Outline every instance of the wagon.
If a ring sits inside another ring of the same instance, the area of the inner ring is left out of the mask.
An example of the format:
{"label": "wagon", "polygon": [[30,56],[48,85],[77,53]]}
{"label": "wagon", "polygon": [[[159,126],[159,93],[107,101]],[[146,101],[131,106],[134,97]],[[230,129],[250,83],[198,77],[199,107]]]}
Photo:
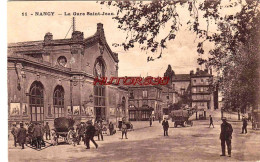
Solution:
{"label": "wagon", "polygon": [[173,110],[171,113],[172,122],[174,122],[174,127],[177,127],[179,125],[183,127],[185,127],[189,125],[189,126],[193,126],[193,122],[190,120],[189,119],[189,114],[187,110]]}
{"label": "wagon", "polygon": [[[57,138],[58,140],[60,137],[64,137],[63,138],[66,143],[68,142],[67,136],[70,128],[73,127],[73,126],[75,122],[73,119],[64,117],[58,117],[60,118],[55,118],[54,121],[55,133],[56,131]],[[58,141],[57,139],[57,143],[58,143]]]}

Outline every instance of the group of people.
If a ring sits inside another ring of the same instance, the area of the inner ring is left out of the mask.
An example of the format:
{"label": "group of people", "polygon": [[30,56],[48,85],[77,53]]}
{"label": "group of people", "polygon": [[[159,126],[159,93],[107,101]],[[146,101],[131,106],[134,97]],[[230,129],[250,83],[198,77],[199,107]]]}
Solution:
{"label": "group of people", "polygon": [[18,142],[21,147],[22,145],[22,149],[24,149],[24,145],[30,144],[32,146],[38,148],[36,149],[41,149],[42,145],[44,146],[45,144],[43,137],[45,133],[46,135],[46,140],[50,139],[50,128],[48,124],[48,122],[47,121],[45,127],[44,125],[43,127],[41,123],[33,123],[31,122],[28,126],[26,123],[27,130],[25,127],[24,123],[20,123],[20,128],[18,128],[16,123],[13,124],[11,131],[12,134],[14,139],[14,145],[16,148]]}

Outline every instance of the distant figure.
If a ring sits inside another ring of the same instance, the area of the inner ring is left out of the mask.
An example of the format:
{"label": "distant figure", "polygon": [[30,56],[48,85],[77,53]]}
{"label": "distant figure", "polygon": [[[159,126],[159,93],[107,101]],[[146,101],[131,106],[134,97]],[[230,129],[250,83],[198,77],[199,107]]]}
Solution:
{"label": "distant figure", "polygon": [[113,123],[111,121],[109,124],[109,129],[110,135],[113,135],[114,127]]}
{"label": "distant figure", "polygon": [[86,132],[84,133],[86,133],[85,138],[86,136],[86,144],[87,148],[85,149],[90,149],[90,144],[89,146],[90,139],[92,141],[96,148],[98,148],[98,146],[96,142],[95,142],[93,138],[94,138],[95,132],[95,127],[93,126],[91,121],[88,121],[87,124],[88,124],[86,128]]}
{"label": "distant figure", "polygon": [[214,129],[213,120],[213,119],[211,115],[209,115],[210,122],[209,127],[210,129],[211,125],[212,125]]}
{"label": "distant figure", "polygon": [[168,136],[168,132],[169,124],[167,120],[166,119],[165,117],[162,123],[164,132],[164,136]]}
{"label": "distant figure", "polygon": [[17,139],[19,143],[22,147],[22,149],[24,149],[24,145],[26,142],[26,138],[27,132],[25,128],[24,127],[23,123],[20,123],[20,128],[18,130],[17,135]]}
{"label": "distant figure", "polygon": [[219,156],[225,156],[225,143],[227,146],[228,152],[228,156],[231,157],[231,144],[232,134],[233,130],[231,124],[227,122],[225,117],[223,117],[222,120],[223,123],[221,125],[221,130],[220,137],[222,150],[222,154]]}
{"label": "distant figure", "polygon": [[11,131],[12,136],[13,135],[14,141],[14,145],[16,148],[17,144],[17,139],[18,127],[17,129],[16,123],[14,123],[12,128]]}
{"label": "distant figure", "polygon": [[244,130],[246,135],[247,133],[247,120],[244,116],[242,119],[243,124],[242,129],[241,135],[242,134],[244,133]]}
{"label": "distant figure", "polygon": [[124,135],[125,135],[125,139],[129,139],[127,137],[127,126],[124,121],[122,124],[121,132],[122,130],[122,140]]}
{"label": "distant figure", "polygon": [[[50,140],[51,139],[50,134],[50,128],[48,122],[46,122],[46,126],[45,124],[44,128],[46,136],[46,140]],[[48,139],[48,137],[49,137],[49,138]]]}
{"label": "distant figure", "polygon": [[149,118],[150,124],[150,128],[152,125],[152,119],[153,121],[152,117]]}
{"label": "distant figure", "polygon": [[159,123],[161,123],[161,116],[158,117]]}

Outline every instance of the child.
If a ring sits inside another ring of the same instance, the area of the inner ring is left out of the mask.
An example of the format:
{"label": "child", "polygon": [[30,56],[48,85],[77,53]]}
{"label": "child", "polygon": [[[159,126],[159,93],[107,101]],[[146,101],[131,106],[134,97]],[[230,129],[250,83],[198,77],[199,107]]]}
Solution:
{"label": "child", "polygon": [[75,146],[77,142],[77,138],[75,130],[74,132],[74,127],[71,127],[69,131],[67,136],[68,142],[69,144],[73,144]]}
{"label": "child", "polygon": [[51,132],[51,138],[52,136],[51,141],[53,146],[56,146],[58,144],[58,140],[57,135],[55,129],[52,129]]}

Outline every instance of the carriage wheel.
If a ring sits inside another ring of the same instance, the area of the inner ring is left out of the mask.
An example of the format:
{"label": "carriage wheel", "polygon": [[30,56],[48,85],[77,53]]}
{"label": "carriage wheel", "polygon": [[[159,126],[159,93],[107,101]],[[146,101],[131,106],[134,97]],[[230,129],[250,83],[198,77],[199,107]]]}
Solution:
{"label": "carriage wheel", "polygon": [[182,125],[184,126],[182,127],[186,127],[187,126],[187,122],[185,120]]}

